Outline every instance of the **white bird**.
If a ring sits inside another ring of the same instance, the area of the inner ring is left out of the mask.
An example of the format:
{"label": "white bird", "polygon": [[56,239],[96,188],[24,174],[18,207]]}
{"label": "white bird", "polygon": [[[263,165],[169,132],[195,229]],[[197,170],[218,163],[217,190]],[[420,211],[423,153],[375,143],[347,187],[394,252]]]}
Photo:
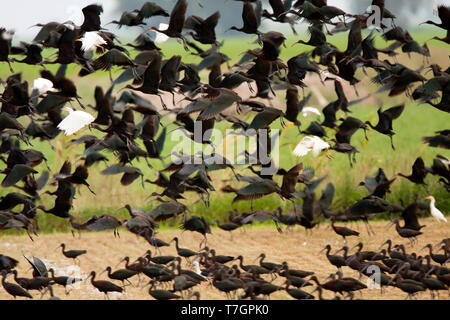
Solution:
{"label": "white bird", "polygon": [[53,86],[53,82],[47,79],[43,78],[38,78],[34,80],[33,86],[33,90],[38,90],[39,94],[41,94],[45,93],[49,91],[55,91],[54,87]]}
{"label": "white bird", "polygon": [[430,212],[434,218],[438,221],[442,221],[447,223],[447,220],[440,210],[435,207],[435,199],[432,195],[428,196],[424,199],[430,200]]}
{"label": "white bird", "polygon": [[12,30],[8,30],[4,31],[1,35],[2,35],[2,39],[6,41],[8,41],[12,40],[15,32]]}
{"label": "white bird", "polygon": [[85,126],[93,122],[96,119],[91,115],[83,111],[75,111],[68,107],[63,108],[70,114],[60,122],[57,127],[61,130],[64,131],[66,136],[71,135],[78,131]]}
{"label": "white bird", "polygon": [[197,274],[205,279],[207,279],[207,277],[205,277],[202,273],[198,262],[196,261],[194,261],[193,264],[195,268],[195,271]]}
{"label": "white bird", "polygon": [[[156,33],[155,43],[161,43],[166,42],[169,38],[168,36],[163,33],[157,32]],[[159,28],[159,30],[163,30],[167,29],[169,25],[164,23],[160,23]]]}
{"label": "white bird", "polygon": [[449,166],[450,166],[450,160],[447,158],[441,155],[437,155],[437,157],[444,165]]}
{"label": "white bird", "polygon": [[85,52],[89,52],[93,50],[95,47],[99,47],[108,43],[99,35],[97,31],[93,31],[91,32],[85,32],[84,36],[79,40],[83,43],[82,44],[81,49]]}
{"label": "white bird", "polygon": [[301,157],[307,155],[311,150],[316,157],[322,150],[330,149],[328,148],[332,147],[326,142],[316,136],[311,137],[307,136],[308,137],[304,137],[296,147],[293,152],[295,155]]}
{"label": "white bird", "polygon": [[306,117],[310,115],[315,115],[319,116],[321,115],[320,111],[316,108],[312,107],[306,107],[302,109],[303,116]]}

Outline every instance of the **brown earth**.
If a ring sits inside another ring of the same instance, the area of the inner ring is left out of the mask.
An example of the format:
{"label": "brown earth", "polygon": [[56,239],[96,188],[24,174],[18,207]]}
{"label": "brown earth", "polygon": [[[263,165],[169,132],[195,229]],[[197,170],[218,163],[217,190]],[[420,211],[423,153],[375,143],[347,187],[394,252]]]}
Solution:
{"label": "brown earth", "polygon": [[[75,237],[70,234],[53,234],[36,237],[34,243],[26,236],[0,236],[0,253],[13,257],[20,261],[18,268],[20,277],[32,277],[29,265],[22,255],[39,257],[45,262],[48,268],[53,267],[56,271],[56,275],[71,274],[85,279],[92,270],[100,273],[108,266],[112,266],[113,270],[124,267],[124,263],[118,265],[119,261],[129,255],[132,261],[143,254],[150,248],[146,241],[126,231],[122,231],[119,238],[115,238],[112,233],[82,233],[81,238]],[[327,244],[331,244],[333,252],[344,245],[342,238],[336,235],[327,224],[313,230],[308,237],[300,227],[279,234],[276,229],[271,227],[256,227],[233,231],[233,240],[228,233],[216,228],[208,238],[208,247],[216,249],[217,253],[236,256],[244,255],[244,264],[257,264],[256,257],[263,252],[267,255],[266,260],[278,263],[287,261],[290,268],[314,271],[322,283],[330,274],[336,272],[336,268],[329,264],[324,252],[319,253]],[[360,231],[360,238],[349,238],[347,244],[350,248],[362,240],[364,246],[363,250],[379,250],[380,245],[389,237],[395,243],[405,244],[408,253],[414,252],[423,256],[429,252],[421,249],[428,243],[436,244],[444,238],[450,237],[450,226],[446,224],[439,224],[430,218],[420,220],[425,225],[424,234],[418,238],[418,242],[412,247],[407,239],[400,238],[393,227],[386,229],[389,222],[372,222],[371,225],[376,234],[369,237],[363,224],[350,224],[350,228]],[[104,295],[91,286],[89,281],[73,289],[69,295],[65,295],[63,288],[55,287],[55,295],[63,299],[104,299]],[[180,237],[180,246],[197,250],[202,239],[201,235],[179,230],[169,230],[158,233],[157,237],[168,242],[175,236]],[[407,294],[396,288],[388,287],[382,295],[379,289],[366,289],[354,296],[359,299],[405,299]],[[148,293],[148,287],[144,288],[127,286],[125,294],[110,294],[111,299],[152,299]],[[65,242],[68,249],[87,249],[87,254],[80,257],[79,265],[62,256],[61,249],[56,247]],[[226,295],[209,285],[199,285],[194,289],[200,292],[201,299],[226,299]],[[284,290],[271,295],[271,299],[291,299]],[[162,248],[162,254],[176,254],[173,242],[171,246]],[[358,278],[358,274],[346,266],[343,275]],[[425,292],[418,295],[418,299],[430,299],[430,292]],[[0,299],[12,299],[1,287]],[[440,299],[449,299],[449,295],[445,292],[440,294]],[[40,299],[40,293],[32,290],[33,298]],[[273,283],[282,284],[284,278],[278,277]],[[305,291],[311,292],[315,287],[304,287]],[[325,298],[333,298],[330,293],[324,292]],[[139,282],[135,276],[131,281],[135,285]],[[106,273],[99,278],[107,279]],[[8,281],[13,281],[12,276],[8,276]],[[366,283],[367,279],[365,276],[361,281]],[[184,268],[194,268],[184,264]]]}

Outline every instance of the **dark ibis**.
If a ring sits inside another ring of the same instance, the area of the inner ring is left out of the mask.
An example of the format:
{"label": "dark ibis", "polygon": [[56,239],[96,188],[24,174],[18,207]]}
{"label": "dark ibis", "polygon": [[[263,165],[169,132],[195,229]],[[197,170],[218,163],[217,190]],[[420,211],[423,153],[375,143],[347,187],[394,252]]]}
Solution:
{"label": "dark ibis", "polygon": [[32,299],[32,295],[19,285],[7,282],[6,280],[7,276],[7,272],[3,270],[1,273],[2,277],[2,285],[6,292],[14,297],[14,300],[17,296],[22,297],[26,297]]}
{"label": "dark ibis", "polygon": [[98,290],[103,293],[104,293],[106,298],[109,299],[108,294],[110,292],[117,292],[121,293],[123,292],[123,288],[111,282],[104,280],[95,280],[96,275],[96,271],[92,271],[89,276],[85,281],[91,278],[91,284]]}

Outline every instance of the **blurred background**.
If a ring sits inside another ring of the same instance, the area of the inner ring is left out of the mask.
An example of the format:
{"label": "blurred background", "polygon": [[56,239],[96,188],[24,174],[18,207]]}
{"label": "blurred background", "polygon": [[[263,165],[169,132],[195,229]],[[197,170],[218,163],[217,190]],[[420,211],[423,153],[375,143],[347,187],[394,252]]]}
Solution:
{"label": "blurred background", "polygon": [[[108,28],[105,24],[119,18],[122,12],[139,8],[146,0],[65,0],[61,1],[45,0],[36,1],[20,0],[2,2],[0,14],[0,25],[8,29],[15,29],[15,40],[31,40],[37,29],[30,27],[37,23],[56,21],[60,22],[71,20],[77,24],[81,24],[83,19],[81,10],[84,6],[94,3],[101,4],[104,9],[102,21],[104,27]],[[403,27],[418,28],[418,23],[433,18],[433,9],[439,4],[450,5],[450,0],[435,1],[431,0],[396,0],[394,1],[386,1],[386,7],[397,15],[397,24]],[[216,31],[219,36],[226,36],[226,30],[236,18],[236,14],[241,14],[242,2],[231,0],[189,0],[188,15],[194,14],[205,16],[220,9],[221,18]],[[337,6],[350,13],[361,13],[371,4],[371,0],[328,0],[329,5]],[[116,26],[110,24],[109,29],[124,37],[134,37],[140,31],[140,27],[117,30]],[[176,0],[166,0],[157,2],[170,12]],[[166,20],[157,17],[145,21],[155,26]],[[263,19],[263,29],[274,29],[274,23]],[[263,0],[264,7],[269,6],[268,0]],[[280,28],[281,24],[275,24],[275,28]],[[234,31],[230,32],[230,36],[235,35]]]}

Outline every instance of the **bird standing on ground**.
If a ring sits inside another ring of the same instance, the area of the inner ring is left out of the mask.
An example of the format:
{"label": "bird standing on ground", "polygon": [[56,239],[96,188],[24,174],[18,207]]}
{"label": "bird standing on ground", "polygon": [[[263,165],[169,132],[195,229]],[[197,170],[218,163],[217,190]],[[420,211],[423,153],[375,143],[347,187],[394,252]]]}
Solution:
{"label": "bird standing on ground", "polygon": [[66,251],[65,249],[66,247],[64,243],[62,243],[59,247],[63,248],[62,249],[62,253],[63,253],[65,257],[73,259],[77,259],[78,257],[79,256],[87,253],[87,251],[85,250],[72,250]]}
{"label": "bird standing on ground", "polygon": [[447,219],[446,218],[440,210],[435,207],[435,199],[432,195],[428,196],[424,199],[430,200],[430,212],[435,219],[439,222],[441,221],[447,223]]}
{"label": "bird standing on ground", "polygon": [[339,226],[335,226],[335,216],[332,216],[331,221],[332,222],[331,225],[333,229],[336,233],[344,238],[344,242],[346,243],[346,237],[351,236],[359,236],[359,232],[352,230],[346,227]]}

